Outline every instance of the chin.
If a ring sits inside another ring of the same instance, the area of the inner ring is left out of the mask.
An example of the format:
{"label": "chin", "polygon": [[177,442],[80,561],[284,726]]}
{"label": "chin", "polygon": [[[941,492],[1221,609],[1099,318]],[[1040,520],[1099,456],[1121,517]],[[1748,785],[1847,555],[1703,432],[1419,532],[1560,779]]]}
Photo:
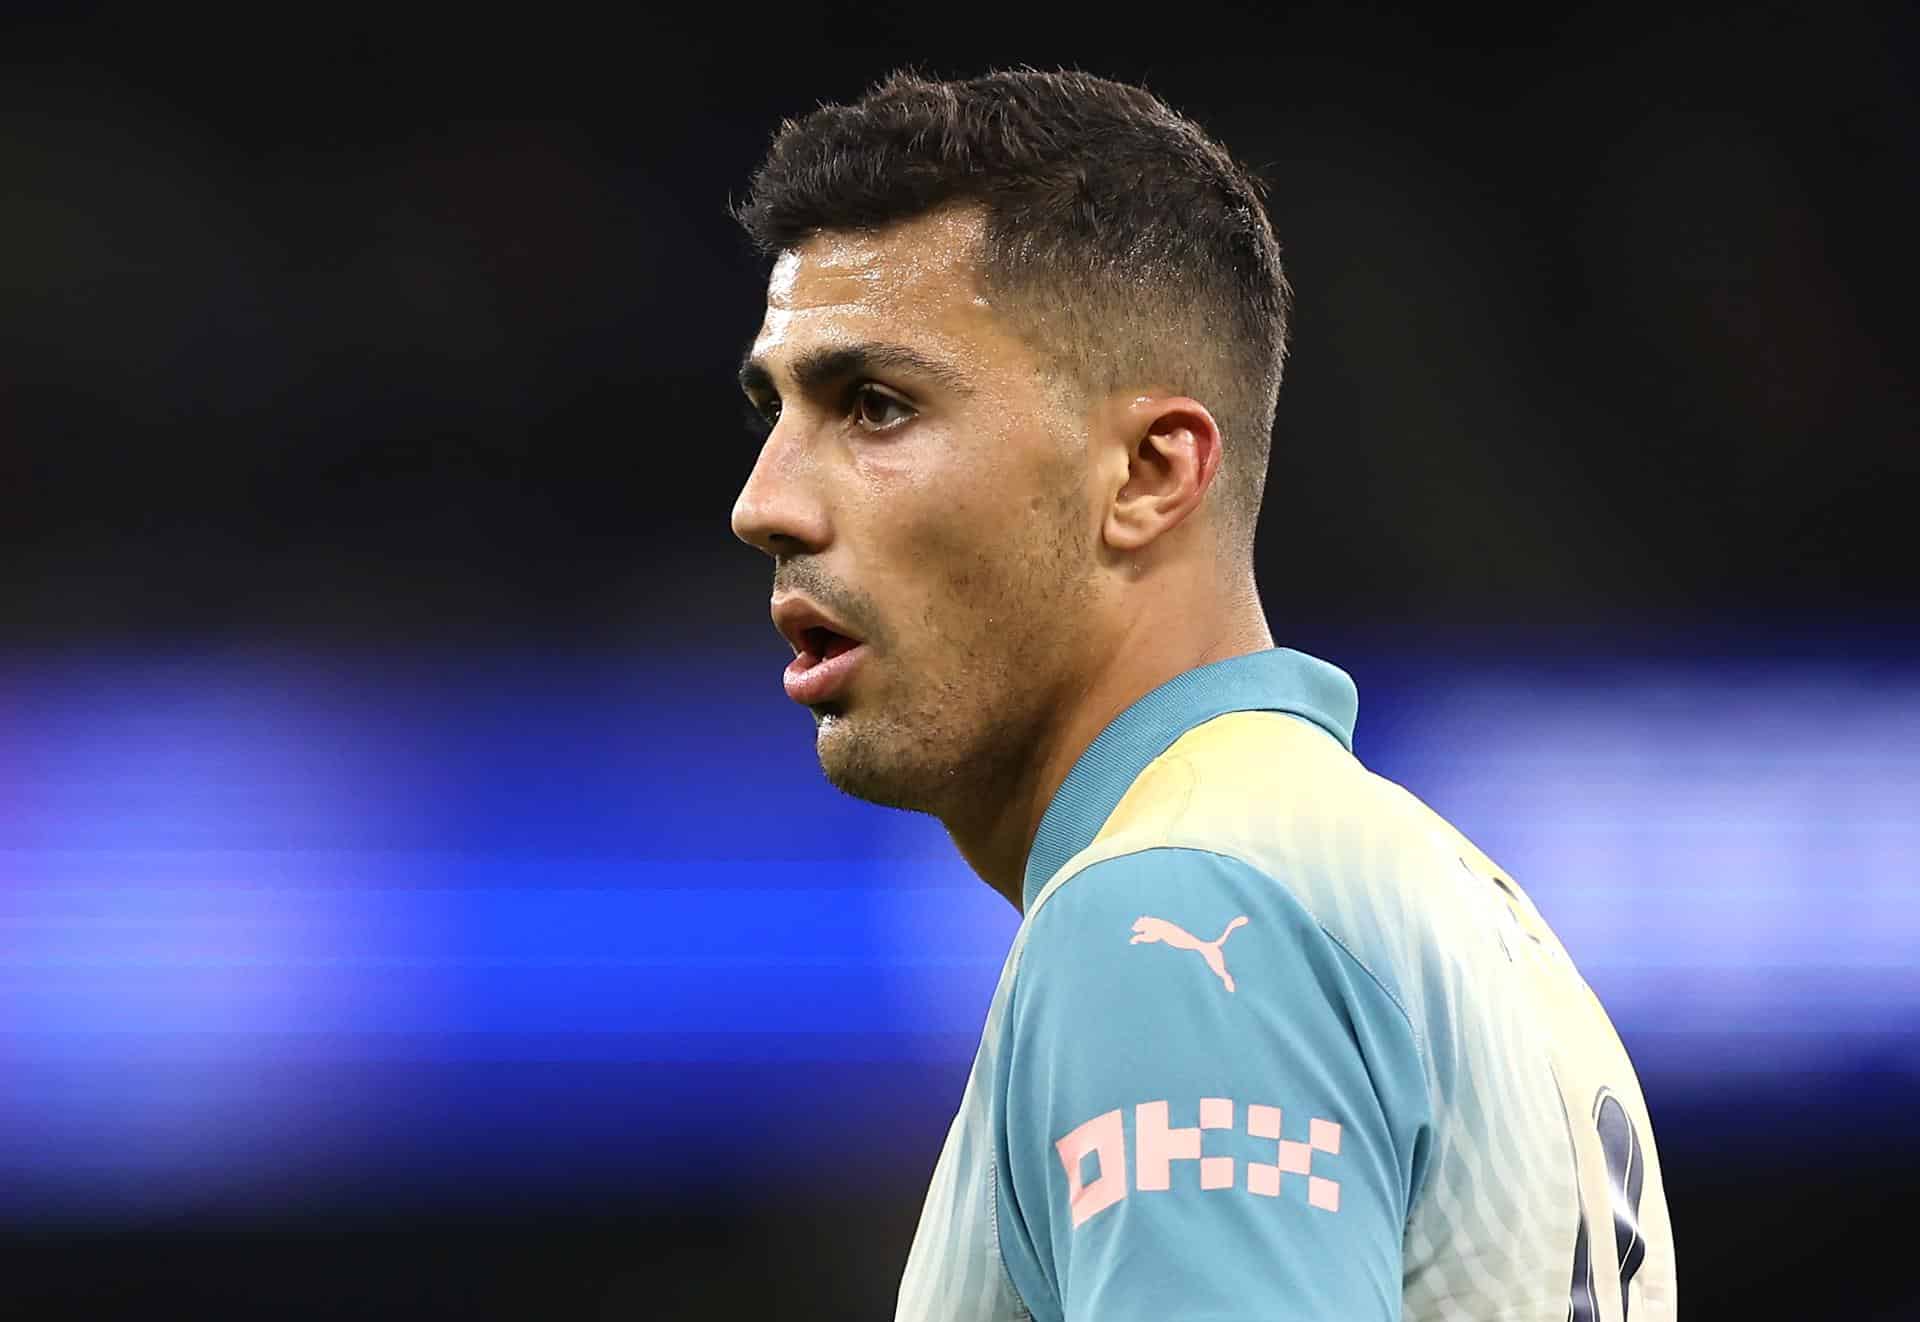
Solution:
{"label": "chin", "polygon": [[862,729],[844,712],[827,703],[814,711],[816,722],[816,751],[824,777],[840,792],[876,805],[914,811],[929,811],[926,795],[916,792],[917,776],[889,756],[872,729]]}

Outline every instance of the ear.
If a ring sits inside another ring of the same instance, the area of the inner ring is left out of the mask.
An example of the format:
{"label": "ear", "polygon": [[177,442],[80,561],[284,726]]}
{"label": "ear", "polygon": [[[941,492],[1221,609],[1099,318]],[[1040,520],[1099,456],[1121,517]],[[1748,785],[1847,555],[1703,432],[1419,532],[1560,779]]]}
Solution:
{"label": "ear", "polygon": [[1121,434],[1128,444],[1126,477],[1110,504],[1102,529],[1106,544],[1123,551],[1140,550],[1176,527],[1194,513],[1218,471],[1221,458],[1221,437],[1215,421],[1205,406],[1188,397],[1140,396],[1129,401],[1123,410]]}

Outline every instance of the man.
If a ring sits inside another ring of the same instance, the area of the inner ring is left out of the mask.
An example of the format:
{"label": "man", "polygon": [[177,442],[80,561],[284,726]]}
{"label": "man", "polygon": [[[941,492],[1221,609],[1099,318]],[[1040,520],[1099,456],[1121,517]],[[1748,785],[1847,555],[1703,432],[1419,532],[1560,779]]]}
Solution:
{"label": "man", "polygon": [[795,650],[786,692],[811,710],[824,773],[850,795],[937,815],[974,871],[1023,911],[963,1100],[937,1167],[898,1297],[900,1319],[1011,1320],[1487,1318],[1656,1322],[1675,1316],[1674,1255],[1651,1129],[1633,1070],[1602,1010],[1533,906],[1496,865],[1407,792],[1367,772],[1350,752],[1357,694],[1342,670],[1273,644],[1253,580],[1252,549],[1284,349],[1288,289],[1256,183],[1215,141],[1142,90],[1079,74],[1018,72],[946,84],[897,75],[861,101],[783,124],[739,217],[773,262],[764,320],[740,378],[766,437],[731,518],[736,534],[774,558],[773,621]]}

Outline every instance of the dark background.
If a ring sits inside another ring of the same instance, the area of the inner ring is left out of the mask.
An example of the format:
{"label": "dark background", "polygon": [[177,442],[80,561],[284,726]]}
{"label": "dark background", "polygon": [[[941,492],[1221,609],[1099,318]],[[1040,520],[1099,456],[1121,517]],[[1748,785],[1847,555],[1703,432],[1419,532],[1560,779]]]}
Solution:
{"label": "dark background", "polygon": [[[89,657],[194,652],[478,654],[501,648],[696,658],[701,648],[765,643],[766,562],[729,536],[727,512],[753,461],[731,377],[759,316],[763,270],[727,217],[779,118],[859,91],[900,63],[947,75],[1024,62],[1143,80],[1262,171],[1298,303],[1258,554],[1276,639],[1331,655],[1355,639],[1399,657],[1621,654],[1856,657],[1901,675],[1916,669],[1914,235],[1920,228],[1912,10],[1844,4],[1478,14],[1324,6],[1091,13],[1058,23],[1014,6],[880,12],[841,4],[586,19],[556,11],[257,11],[191,19],[159,8],[49,7],[0,20],[0,610],[7,656],[49,666]],[[902,1155],[839,1183],[557,1194],[517,1206],[295,1190],[238,1214],[10,1225],[0,1314],[115,1317],[165,1304],[203,1316],[886,1316],[940,1128],[901,1137]],[[1905,1265],[1872,1252],[1872,1227],[1912,1221],[1911,1079],[1814,1146],[1793,1137],[1828,1124],[1817,1107],[1779,1113],[1767,1139],[1726,1140],[1716,1111],[1659,1110],[1687,1317],[1917,1315]]]}

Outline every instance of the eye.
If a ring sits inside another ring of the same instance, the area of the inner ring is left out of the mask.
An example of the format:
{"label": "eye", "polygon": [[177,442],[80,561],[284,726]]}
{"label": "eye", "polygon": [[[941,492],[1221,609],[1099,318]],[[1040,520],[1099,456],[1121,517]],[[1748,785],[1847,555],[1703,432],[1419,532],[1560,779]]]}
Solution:
{"label": "eye", "polygon": [[749,397],[744,402],[746,424],[750,433],[762,439],[766,438],[777,423],[782,410],[778,396],[759,401]]}
{"label": "eye", "polygon": [[867,430],[876,431],[891,430],[915,416],[915,410],[902,400],[870,384],[863,384],[855,389],[851,403],[853,420]]}

